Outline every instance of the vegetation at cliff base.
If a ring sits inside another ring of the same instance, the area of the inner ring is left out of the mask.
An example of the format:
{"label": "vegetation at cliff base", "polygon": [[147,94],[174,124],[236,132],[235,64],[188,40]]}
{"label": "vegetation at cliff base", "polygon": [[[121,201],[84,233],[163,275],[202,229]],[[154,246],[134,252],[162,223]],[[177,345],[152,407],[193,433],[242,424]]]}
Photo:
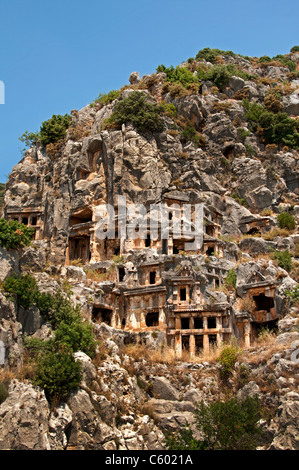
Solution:
{"label": "vegetation at cliff base", "polygon": [[207,405],[201,402],[195,412],[195,426],[202,436],[201,440],[196,439],[193,432],[190,427],[182,428],[179,432],[171,434],[166,434],[166,445],[169,450],[254,450],[261,443],[262,437],[262,433],[258,426],[258,422],[261,418],[261,406],[257,398],[249,397],[240,402],[237,398],[232,398],[224,402],[218,400]]}

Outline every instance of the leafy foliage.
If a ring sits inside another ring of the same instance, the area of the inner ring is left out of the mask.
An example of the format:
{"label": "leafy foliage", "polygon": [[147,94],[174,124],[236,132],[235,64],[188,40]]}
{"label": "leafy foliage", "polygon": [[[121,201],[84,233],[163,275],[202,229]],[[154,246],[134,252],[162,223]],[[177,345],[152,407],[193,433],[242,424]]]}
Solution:
{"label": "leafy foliage", "polygon": [[203,135],[196,131],[192,122],[187,122],[184,127],[182,131],[181,130],[180,138],[183,143],[185,143],[189,141],[193,143],[196,147],[200,146],[204,146],[206,145],[206,141]]}
{"label": "leafy foliage", "polygon": [[35,279],[28,274],[26,274],[20,277],[15,274],[14,275],[6,278],[3,284],[3,289],[10,297],[16,301],[17,305],[27,309],[35,304],[37,291],[37,285]]}
{"label": "leafy foliage", "polygon": [[99,104],[103,106],[107,105],[114,101],[114,100],[119,98],[121,94],[121,91],[119,90],[112,90],[107,93],[100,93],[98,97],[94,100],[94,104]]}
{"label": "leafy foliage", "polygon": [[212,49],[207,47],[199,51],[198,52],[196,56],[196,60],[205,60],[208,62],[214,63],[216,58],[220,56],[232,57],[236,57],[235,53],[231,51],[224,51],[216,48]]}
{"label": "leafy foliage", "polygon": [[37,359],[36,373],[33,380],[34,384],[43,388],[49,401],[57,401],[65,399],[69,393],[71,391],[77,388],[81,379],[81,366],[79,362],[76,362],[73,356],[73,351],[64,343],[55,344],[51,344],[41,352]]}
{"label": "leafy foliage", "polygon": [[225,285],[230,288],[235,288],[236,286],[237,277],[234,269],[230,269],[232,270],[229,270],[227,275],[225,279]]}
{"label": "leafy foliage", "polygon": [[129,96],[117,102],[111,116],[108,120],[108,124],[112,124],[119,128],[120,128],[122,124],[126,124],[131,123],[140,133],[149,132],[161,132],[164,128],[164,124],[160,116],[164,113],[164,109],[162,105],[151,103],[143,92],[138,91],[134,91],[129,94]]}
{"label": "leafy foliage", "polygon": [[237,398],[228,399],[225,403],[219,400],[207,405],[201,402],[195,412],[195,423],[196,427],[202,436],[202,440],[195,439],[190,428],[180,430],[177,434],[166,435],[166,445],[168,449],[173,450],[253,450],[262,442],[262,434],[257,424],[261,416],[261,407],[258,398],[249,397],[240,402]]}
{"label": "leafy foliage", "polygon": [[258,135],[264,143],[275,144],[282,144],[294,148],[299,148],[299,122],[291,118],[285,113],[281,112],[275,113],[266,109],[264,106],[255,102],[251,104],[248,100],[244,100],[243,104],[245,111],[245,118],[249,121],[250,129]]}
{"label": "leafy foliage", "polygon": [[30,228],[24,224],[20,224],[18,221],[12,220],[8,221],[1,217],[0,222],[0,246],[15,249],[30,245],[34,233],[34,229]]}
{"label": "leafy foliage", "polygon": [[286,288],[285,293],[290,299],[292,304],[299,302],[299,284],[292,289],[287,289]]}
{"label": "leafy foliage", "polygon": [[291,230],[294,230],[296,226],[295,220],[293,215],[287,212],[282,212],[277,216],[277,220],[279,228]]}
{"label": "leafy foliage", "polygon": [[240,349],[235,345],[231,344],[232,345],[228,345],[223,348],[217,361],[220,365],[220,373],[221,377],[225,380],[230,376],[233,370],[238,357],[240,353]]}
{"label": "leafy foliage", "polygon": [[291,255],[288,250],[284,251],[273,250],[271,257],[278,262],[278,266],[279,266],[283,269],[289,272],[292,270],[292,259]]}
{"label": "leafy foliage", "polygon": [[36,280],[28,274],[19,277],[15,275],[7,278],[3,284],[4,291],[16,301],[18,305],[26,309],[33,305],[39,308],[40,312],[51,324],[54,330],[54,338],[46,341],[30,337],[24,338],[24,345],[30,358],[31,363],[35,363],[33,379],[33,383],[43,388],[49,401],[64,399],[68,393],[79,385],[81,378],[81,371],[80,366],[73,357],[73,353],[80,350],[84,352],[92,358],[95,353],[97,343],[93,334],[92,325],[81,318],[79,306],[73,306],[69,298],[59,291],[53,295],[40,292]]}
{"label": "leafy foliage", "polygon": [[48,293],[40,292],[36,280],[28,274],[19,277],[15,275],[6,278],[3,284],[3,290],[12,298],[17,302],[17,305],[27,309],[32,306],[36,306],[40,311],[41,315],[51,324],[55,331],[56,342],[66,344],[75,351],[80,350],[91,356],[94,354],[96,345],[92,331],[92,326],[81,318],[80,309],[79,305],[74,306],[66,295],[59,291],[52,295]]}
{"label": "leafy foliage", "polygon": [[198,83],[198,80],[196,76],[186,67],[179,66],[175,67],[171,66],[167,68],[163,65],[159,65],[157,69],[157,72],[163,72],[167,75],[165,80],[172,83],[177,82],[181,83],[184,87],[188,89],[192,84],[197,83]]}
{"label": "leafy foliage", "polygon": [[67,129],[70,125],[72,121],[71,116],[67,114],[63,115],[65,116],[59,115],[54,115],[48,120],[43,122],[40,128],[40,140],[41,144],[46,146],[51,143],[55,143],[64,138],[66,134]]}
{"label": "leafy foliage", "polygon": [[62,343],[66,345],[75,352],[76,351],[83,351],[92,358],[94,354],[96,347],[96,342],[93,335],[92,327],[93,326],[86,321],[84,323],[83,321],[77,320],[70,324],[66,323],[62,321],[59,325],[55,332],[55,342]]}
{"label": "leafy foliage", "polygon": [[19,139],[21,142],[25,143],[25,147],[30,147],[39,143],[45,146],[47,145],[56,143],[65,137],[67,129],[71,125],[72,119],[68,113],[64,115],[54,115],[48,120],[43,122],[40,128],[40,131],[35,133],[26,131]]}

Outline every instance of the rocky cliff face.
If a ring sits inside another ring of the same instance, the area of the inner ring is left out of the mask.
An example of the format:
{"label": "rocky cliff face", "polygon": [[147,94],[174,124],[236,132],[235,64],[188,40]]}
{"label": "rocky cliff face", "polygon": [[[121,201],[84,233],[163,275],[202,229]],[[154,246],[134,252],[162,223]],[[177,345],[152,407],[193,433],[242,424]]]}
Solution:
{"label": "rocky cliff face", "polygon": [[[106,348],[106,357],[97,364],[81,352],[75,358],[83,364],[84,376],[81,387],[64,402],[51,409],[42,390],[33,388],[28,379],[23,383],[18,373],[10,382],[8,396],[0,407],[0,449],[163,449],[165,432],[192,422],[195,404],[201,400],[209,402],[224,395],[217,363],[202,358],[214,348],[236,337],[244,351],[231,380],[232,390],[241,397],[257,394],[272,414],[260,424],[267,435],[266,449],[297,449],[296,420],[298,413],[298,373],[295,355],[298,339],[298,312],[285,293],[296,288],[298,280],[298,125],[299,105],[298,52],[285,57],[290,67],[283,62],[221,54],[211,63],[199,56],[185,63],[173,70],[159,66],[157,73],[140,78],[138,73],[131,74],[128,85],[109,100],[100,99],[80,110],[72,112],[72,123],[63,139],[45,146],[38,143],[29,149],[13,169],[5,186],[5,219],[16,219],[35,229],[35,238],[30,247],[18,251],[1,249],[1,280],[28,272],[34,275],[42,292],[53,292],[69,283],[72,301],[79,304]],[[98,237],[96,229],[98,207],[109,204],[116,209],[120,194],[131,204],[141,204],[148,209],[151,204],[165,203],[169,214],[187,204],[201,204],[204,213],[203,243],[197,251],[185,249],[185,239],[172,237],[165,246],[159,237],[105,240]],[[36,307],[19,308],[1,293],[0,339],[5,350],[2,372],[18,369],[23,360],[22,334],[47,338],[52,332]],[[118,104],[141,92],[152,105],[162,105],[163,129],[156,131],[141,130],[125,119],[119,126],[113,120]],[[128,342],[157,351],[166,348],[175,352],[176,359],[169,363],[129,355]],[[258,333],[266,328],[279,334],[268,351],[258,343]],[[296,226],[283,227],[279,220],[280,213],[288,214]],[[248,368],[246,383],[240,384],[238,372],[242,364]],[[280,253],[288,253],[290,264],[283,262]],[[179,78],[183,70],[189,81]]]}

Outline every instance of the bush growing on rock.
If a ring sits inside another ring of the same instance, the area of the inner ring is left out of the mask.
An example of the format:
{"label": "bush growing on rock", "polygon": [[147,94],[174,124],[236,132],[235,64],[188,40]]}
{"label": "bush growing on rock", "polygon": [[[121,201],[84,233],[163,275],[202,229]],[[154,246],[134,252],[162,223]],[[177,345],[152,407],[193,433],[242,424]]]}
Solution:
{"label": "bush growing on rock", "polygon": [[264,106],[257,103],[251,103],[247,100],[243,100],[243,104],[245,111],[245,116],[249,123],[250,129],[258,135],[264,143],[275,144],[279,144],[293,148],[299,148],[299,122],[291,118],[285,113],[281,112],[275,113],[266,109]]}
{"label": "bush growing on rock", "polygon": [[51,325],[55,332],[56,343],[62,343],[72,348],[73,352],[80,350],[93,357],[96,346],[91,324],[83,320],[80,314],[81,310],[79,305],[74,306],[68,297],[59,291],[52,295],[48,293],[40,292],[36,280],[28,274],[19,277],[16,275],[6,278],[3,284],[3,289],[10,297],[16,301],[17,305],[26,309],[32,306],[36,306],[39,310],[41,314]]}
{"label": "bush growing on rock", "polygon": [[81,380],[81,364],[75,360],[73,356],[73,352],[66,344],[60,343],[58,348],[56,344],[55,347],[45,348],[45,350],[38,356],[37,363],[36,373],[32,383],[43,388],[49,401],[59,401],[65,399],[69,393],[71,391],[77,388]]}
{"label": "bush growing on rock", "polygon": [[284,229],[290,230],[294,230],[296,226],[295,220],[293,215],[287,212],[282,212],[277,216],[277,220],[279,228]]}
{"label": "bush growing on rock", "polygon": [[54,341],[56,342],[65,344],[75,352],[78,351],[82,351],[86,353],[89,357],[93,357],[95,353],[96,345],[92,329],[92,325],[87,322],[80,321],[76,321],[71,324],[64,323],[66,322],[61,322],[58,327],[55,331],[55,337]]}
{"label": "bush growing on rock", "polygon": [[120,97],[121,93],[121,91],[119,90],[112,90],[107,93],[100,93],[98,97],[96,98],[92,104],[98,104],[102,106],[108,105],[109,104]]}
{"label": "bush growing on rock", "polygon": [[220,375],[222,379],[226,380],[232,373],[234,369],[235,365],[236,362],[240,353],[240,349],[235,345],[231,344],[232,345],[228,345],[223,348],[217,361],[220,365]]}
{"label": "bush growing on rock", "polygon": [[235,53],[231,51],[224,51],[216,48],[212,49],[207,47],[199,51],[198,52],[196,56],[196,60],[205,60],[209,62],[214,63],[216,58],[220,56],[232,57],[236,57]]}
{"label": "bush growing on rock", "polygon": [[288,250],[284,251],[273,250],[272,254],[272,258],[277,261],[278,265],[278,266],[287,271],[290,272],[292,268],[292,259],[291,255]]}
{"label": "bush growing on rock", "polygon": [[164,128],[164,124],[161,118],[164,112],[164,109],[162,105],[151,103],[143,92],[133,91],[125,98],[116,103],[115,107],[111,116],[107,121],[107,124],[114,125],[118,128],[121,128],[122,124],[127,124],[131,123],[136,128],[138,132],[143,133],[148,131],[151,132],[161,132]]}
{"label": "bush growing on rock", "polygon": [[30,307],[35,304],[36,300],[37,290],[38,292],[37,285],[35,279],[28,274],[19,277],[15,273],[14,275],[6,278],[3,284],[3,290],[7,293],[9,297],[16,301],[17,305],[26,309]]}
{"label": "bush growing on rock", "polygon": [[44,146],[56,143],[65,137],[67,129],[71,125],[72,119],[68,113],[64,115],[54,115],[48,120],[43,122],[40,128],[40,131],[36,133],[26,131],[19,139],[21,142],[25,143],[25,147],[30,147],[40,142]]}
{"label": "bush growing on rock", "polygon": [[168,449],[173,450],[254,450],[261,442],[263,437],[260,429],[257,424],[261,417],[261,407],[258,398],[249,397],[240,402],[237,398],[228,399],[225,403],[219,400],[207,405],[202,401],[195,412],[195,425],[202,436],[202,440],[195,439],[193,433],[190,428],[181,429],[178,433],[166,435],[166,445]]}
{"label": "bush growing on rock", "polygon": [[30,228],[26,225],[22,224],[15,220],[8,221],[1,217],[0,222],[0,246],[7,248],[15,249],[30,245],[34,233],[34,229]]}
{"label": "bush growing on rock", "polygon": [[227,275],[225,279],[225,285],[229,288],[234,288],[236,287],[236,283],[237,279],[236,274],[234,269],[230,269],[232,270],[229,270]]}

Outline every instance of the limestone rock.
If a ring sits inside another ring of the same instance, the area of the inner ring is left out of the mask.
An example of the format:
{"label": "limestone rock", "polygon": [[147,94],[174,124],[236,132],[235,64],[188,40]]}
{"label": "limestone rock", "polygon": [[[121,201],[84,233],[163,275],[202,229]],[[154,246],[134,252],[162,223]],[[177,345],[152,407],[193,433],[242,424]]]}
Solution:
{"label": "limestone rock", "polygon": [[24,383],[14,380],[11,384],[9,390],[9,396],[0,407],[0,450],[50,450],[49,437],[49,421],[50,411],[48,403],[42,390],[35,388],[28,383]]}

